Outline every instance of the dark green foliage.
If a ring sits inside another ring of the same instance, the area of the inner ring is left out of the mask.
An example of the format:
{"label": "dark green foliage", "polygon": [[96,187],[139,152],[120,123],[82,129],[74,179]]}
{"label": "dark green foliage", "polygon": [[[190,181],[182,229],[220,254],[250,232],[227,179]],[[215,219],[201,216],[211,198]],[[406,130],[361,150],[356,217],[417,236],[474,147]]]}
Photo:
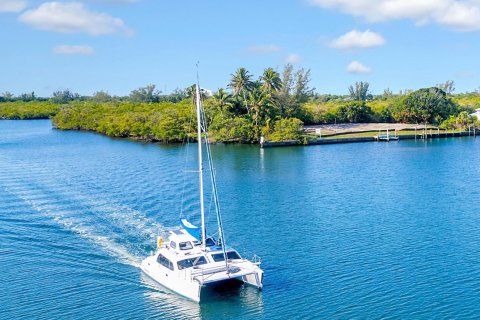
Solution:
{"label": "dark green foliage", "polygon": [[140,103],[118,102],[100,104],[82,103],[78,103],[62,107],[58,113],[53,119],[54,126],[59,129],[69,129],[94,131],[115,137],[129,137],[148,140],[156,140],[166,142],[178,142],[184,140],[189,133],[194,133],[195,128],[190,124],[194,122],[194,116],[193,109],[189,101],[185,100],[184,102],[178,103]]}
{"label": "dark green foliage", "polygon": [[222,113],[229,111],[229,109],[232,105],[232,96],[227,92],[223,89],[221,87],[213,96],[213,104],[215,108],[219,108],[217,109]]}
{"label": "dark green foliage", "polygon": [[231,80],[228,86],[232,89],[234,95],[241,95],[245,92],[249,91],[253,88],[254,84],[252,80],[252,75],[244,68],[242,67],[237,69],[235,73],[231,75]]}
{"label": "dark green foliage", "polygon": [[370,122],[373,116],[373,112],[371,108],[363,101],[355,101],[349,103],[345,105],[340,106],[337,111],[337,118],[339,122],[361,123],[366,122]]}
{"label": "dark green foliage", "polygon": [[[272,68],[266,68],[257,80],[244,68],[238,68],[229,81],[230,92],[220,88],[211,98],[202,90],[202,99],[205,109],[205,117],[212,141],[236,141],[244,143],[258,142],[262,134],[268,139],[282,140],[301,139],[303,134],[303,123],[309,124],[355,122],[400,122],[442,124],[443,126],[464,127],[472,124],[471,113],[480,106],[480,93],[449,95],[439,88],[425,88],[403,95],[394,94],[387,88],[382,95],[373,97],[369,92],[369,83],[360,81],[349,87],[349,95],[318,95],[309,87],[311,70],[295,69],[288,63],[280,73]],[[24,93],[17,97],[6,91],[0,97],[0,119],[32,119],[53,117],[55,128],[95,131],[109,136],[169,142],[177,142],[196,136],[196,114],[194,110],[194,85],[182,90],[178,89],[168,95],[162,95],[152,84],[132,91],[128,97],[113,97],[105,91],[98,91],[91,97],[83,97],[68,90],[54,92],[52,98],[39,98],[33,93]],[[441,86],[451,93],[454,89],[453,81],[449,81]]]}
{"label": "dark green foliage", "polygon": [[424,88],[411,93],[402,100],[401,103],[396,106],[396,110],[394,112],[394,118],[396,121],[410,123],[426,123],[437,124],[448,118],[451,115],[456,115],[458,112],[458,108],[447,95],[444,91],[435,87],[430,88]]}
{"label": "dark green foliage", "polygon": [[212,123],[210,127],[211,134],[210,135],[213,139],[217,141],[234,142],[249,143],[256,142],[258,139],[254,129],[254,125],[249,121],[245,118],[241,117],[235,117],[231,114],[225,113],[218,113],[214,118]]}
{"label": "dark green foliage", "polygon": [[282,81],[280,77],[279,73],[272,68],[266,68],[263,74],[260,78],[262,89],[271,94],[275,93],[273,92],[278,92],[282,86]]}
{"label": "dark green foliage", "polygon": [[395,122],[394,121],[394,120],[392,112],[392,108],[386,107],[384,108],[383,108],[378,112],[373,114],[371,117],[372,122],[387,123]]}
{"label": "dark green foliage", "polygon": [[0,119],[10,119],[14,120],[23,119],[47,119],[57,113],[59,106],[48,102],[29,101],[31,102],[14,101],[16,102],[6,102],[0,104]]}
{"label": "dark green foliage", "polygon": [[288,119],[282,119],[275,122],[273,132],[267,135],[267,139],[272,141],[295,140],[301,140],[303,133],[303,122],[296,118],[292,118]]}
{"label": "dark green foliage", "polygon": [[467,130],[469,126],[473,126],[478,127],[480,123],[478,121],[475,116],[471,116],[468,112],[465,111],[461,111],[457,116],[450,115],[448,119],[444,120],[439,126],[445,129],[458,129]]}

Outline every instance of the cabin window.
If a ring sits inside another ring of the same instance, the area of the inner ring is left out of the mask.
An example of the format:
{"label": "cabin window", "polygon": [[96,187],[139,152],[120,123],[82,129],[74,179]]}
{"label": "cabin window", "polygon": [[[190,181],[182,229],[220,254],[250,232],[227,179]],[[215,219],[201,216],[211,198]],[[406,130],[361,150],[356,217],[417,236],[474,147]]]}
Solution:
{"label": "cabin window", "polygon": [[235,251],[231,251],[227,252],[227,257],[230,261],[231,260],[241,259],[240,255]]}
{"label": "cabin window", "polygon": [[[232,260],[241,259],[240,255],[235,251],[229,251],[228,250],[227,255],[228,260]],[[217,254],[212,254],[212,257],[215,262],[225,261],[224,260],[224,254],[222,253],[215,253]]]}
{"label": "cabin window", "polygon": [[192,244],[190,243],[192,242],[180,242],[179,245],[179,249],[182,250],[189,250],[193,248]]}
{"label": "cabin window", "polygon": [[207,262],[204,256],[198,256],[200,257],[196,257],[182,260],[177,262],[178,269],[180,270],[200,265],[206,264]]}
{"label": "cabin window", "polygon": [[170,242],[170,247],[174,249],[176,249],[176,247],[177,247],[175,242],[173,241]]}
{"label": "cabin window", "polygon": [[211,238],[207,238],[206,242],[206,246],[208,247],[215,246],[215,241]]}
{"label": "cabin window", "polygon": [[173,271],[174,270],[173,263],[171,261],[161,254],[159,254],[157,258],[157,262],[163,266]]}

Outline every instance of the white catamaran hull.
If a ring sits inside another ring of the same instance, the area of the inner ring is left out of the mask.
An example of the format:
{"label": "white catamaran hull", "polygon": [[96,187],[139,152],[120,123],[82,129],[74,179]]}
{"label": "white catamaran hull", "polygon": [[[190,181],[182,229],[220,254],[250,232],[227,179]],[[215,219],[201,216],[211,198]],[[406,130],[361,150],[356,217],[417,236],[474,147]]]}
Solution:
{"label": "white catamaran hull", "polygon": [[160,284],[169,289],[185,297],[197,302],[200,302],[201,284],[197,281],[192,281],[190,277],[187,277],[186,272],[173,272],[166,268],[160,265],[156,261],[155,256],[150,256],[143,261],[141,265],[142,271],[155,281]]}
{"label": "white catamaran hull", "polygon": [[200,302],[201,291],[204,286],[232,279],[237,279],[242,281],[247,284],[254,286],[261,289],[263,285],[263,271],[255,264],[247,260],[236,261],[230,263],[229,273],[226,268],[220,264],[215,267],[201,268],[179,271],[174,272],[162,266],[156,262],[156,255],[147,258],[142,262],[141,267],[142,271],[158,283],[171,290],[193,301]]}

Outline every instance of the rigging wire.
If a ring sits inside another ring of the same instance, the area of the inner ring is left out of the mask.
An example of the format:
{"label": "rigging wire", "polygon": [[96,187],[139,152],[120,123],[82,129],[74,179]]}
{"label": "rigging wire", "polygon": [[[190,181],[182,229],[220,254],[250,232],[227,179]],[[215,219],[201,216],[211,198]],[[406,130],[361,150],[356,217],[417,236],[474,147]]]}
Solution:
{"label": "rigging wire", "polygon": [[205,112],[203,108],[200,108],[201,117],[201,121],[204,128],[205,143],[205,147],[207,155],[212,186],[212,192],[215,204],[216,213],[218,226],[218,231],[224,257],[225,264],[228,272],[229,268],[228,267],[228,259],[226,251],[226,245],[223,228],[223,224],[221,216],[217,189],[216,184],[216,179],[211,156],[211,152],[208,137]]}
{"label": "rigging wire", "polygon": [[[180,218],[184,217],[183,216],[183,209],[185,193],[186,180],[187,168],[188,157],[189,153],[190,139],[187,132],[187,134],[184,138],[182,143],[182,147],[185,151],[184,152],[185,156],[184,157],[183,174],[182,191],[181,195]],[[188,128],[190,129],[192,128],[193,116],[194,112],[193,111],[193,104],[190,109],[189,123]]]}

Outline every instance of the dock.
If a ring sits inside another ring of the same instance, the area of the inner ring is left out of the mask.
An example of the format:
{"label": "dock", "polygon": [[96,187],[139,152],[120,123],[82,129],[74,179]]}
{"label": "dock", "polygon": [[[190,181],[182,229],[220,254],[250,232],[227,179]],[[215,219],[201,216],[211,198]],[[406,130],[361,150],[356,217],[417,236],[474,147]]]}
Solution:
{"label": "dock", "polygon": [[394,140],[420,140],[439,139],[461,137],[476,137],[477,131],[473,130],[458,132],[453,131],[449,132],[441,132],[438,130],[424,130],[420,131],[416,131],[412,134],[391,135],[382,135],[358,137],[352,137],[334,138],[334,136],[306,139],[302,141],[300,140],[293,140],[273,142],[274,141],[264,141],[260,144],[261,148],[279,147],[286,146],[316,145],[348,143],[389,141]]}
{"label": "dock", "polygon": [[387,129],[386,132],[386,134],[381,134],[381,132],[380,130],[378,135],[374,136],[374,139],[377,141],[385,141],[387,142],[391,140],[399,140],[399,137],[397,133],[397,131],[395,128],[395,132],[393,135],[389,133],[389,129]]}

